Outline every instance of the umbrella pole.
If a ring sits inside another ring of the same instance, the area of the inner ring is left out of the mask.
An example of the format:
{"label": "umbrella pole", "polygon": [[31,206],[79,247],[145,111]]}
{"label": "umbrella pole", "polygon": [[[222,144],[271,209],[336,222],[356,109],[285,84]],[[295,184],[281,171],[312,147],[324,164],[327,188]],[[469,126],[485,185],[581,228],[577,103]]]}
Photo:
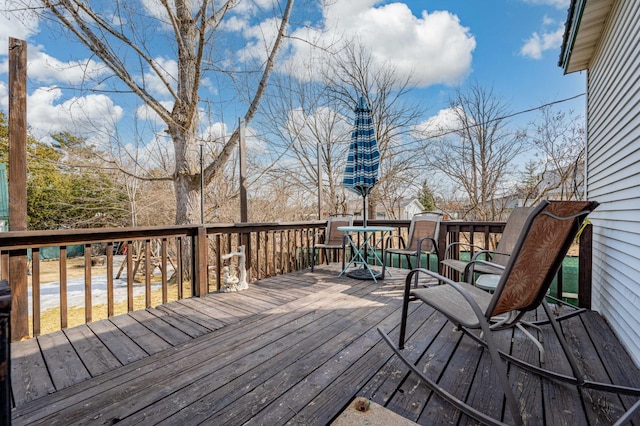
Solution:
{"label": "umbrella pole", "polygon": [[367,219],[366,212],[366,196],[367,195],[363,196],[363,225],[365,228],[367,224],[366,223]]}

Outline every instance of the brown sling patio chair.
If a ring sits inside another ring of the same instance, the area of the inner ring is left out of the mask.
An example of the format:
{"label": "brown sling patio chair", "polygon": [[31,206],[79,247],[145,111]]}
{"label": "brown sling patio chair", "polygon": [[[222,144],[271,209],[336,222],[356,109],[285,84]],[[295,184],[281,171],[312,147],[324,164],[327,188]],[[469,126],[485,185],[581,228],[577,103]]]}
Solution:
{"label": "brown sling patio chair", "polygon": [[[501,268],[496,268],[493,264],[505,266],[514,247],[521,230],[528,216],[532,209],[531,207],[518,207],[513,209],[505,225],[505,227],[495,250],[489,250],[468,243],[460,242],[455,242],[448,245],[445,250],[444,256],[443,265],[461,273],[462,277],[462,281],[473,282],[474,274],[502,274]],[[465,261],[454,258],[454,253],[458,253],[460,248],[473,249],[480,249],[473,254],[470,262]],[[476,260],[483,260],[486,262],[476,262]]]}
{"label": "brown sling patio chair", "polygon": [[335,214],[330,216],[327,221],[327,225],[324,231],[314,234],[312,240],[311,265],[311,270],[313,273],[315,262],[316,250],[323,250],[326,263],[329,264],[328,249],[338,249],[342,251],[342,269],[344,269],[346,253],[345,249],[346,243],[346,238],[344,233],[336,228],[346,226],[352,226],[353,222],[353,214]]}
{"label": "brown sling patio chair", "polygon": [[[559,321],[546,300],[546,294],[572,242],[589,213],[597,207],[598,202],[578,201],[543,201],[532,210],[525,223],[493,295],[464,282],[458,283],[426,269],[413,269],[406,278],[399,341],[397,348],[382,330],[377,330],[401,360],[432,390],[464,413],[485,424],[502,424],[499,419],[495,419],[462,401],[424,374],[403,354],[409,302],[417,300],[426,303],[441,313],[460,330],[487,348],[504,394],[506,404],[516,424],[521,425],[523,421],[518,401],[513,392],[513,387],[507,371],[507,362],[512,363],[511,372],[515,366],[550,379],[568,383],[581,389],[594,389],[624,395],[640,396],[640,388],[635,388],[587,380],[560,328]],[[536,310],[540,304],[572,370],[573,375],[563,374],[528,363],[500,350],[493,335],[498,329],[516,326],[519,320],[526,312]],[[424,288],[412,288],[413,274],[426,274],[437,278],[443,284]],[[514,312],[510,319],[498,328],[491,326],[492,318]],[[627,422],[640,408],[640,400],[619,419],[618,423]],[[481,330],[480,338],[474,331]]]}
{"label": "brown sling patio chair", "polygon": [[[430,255],[435,254],[438,258],[438,250],[437,243],[442,213],[434,212],[423,212],[414,215],[411,221],[408,233],[408,240],[406,244],[401,236],[391,236],[386,239],[383,255],[382,272],[382,278],[384,279],[388,260],[394,254],[406,256],[409,268],[413,270],[411,262],[411,257],[416,257],[417,268],[421,268],[421,260],[422,254],[427,254],[427,269],[429,269],[430,261]],[[394,238],[398,238],[400,247],[396,248],[390,246]]]}

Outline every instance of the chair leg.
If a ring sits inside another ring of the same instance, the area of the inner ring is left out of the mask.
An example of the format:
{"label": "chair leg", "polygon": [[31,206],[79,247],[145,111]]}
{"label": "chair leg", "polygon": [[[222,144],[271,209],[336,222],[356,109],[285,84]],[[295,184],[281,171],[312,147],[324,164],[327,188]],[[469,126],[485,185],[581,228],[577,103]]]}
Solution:
{"label": "chair leg", "polygon": [[543,299],[541,303],[554,332],[569,363],[574,376],[577,380],[579,386],[584,383],[584,377],[569,346],[551,309],[547,302]]}
{"label": "chair leg", "polygon": [[405,286],[403,298],[402,314],[401,319],[399,339],[398,349],[404,349],[405,338],[406,334],[406,326],[408,314],[408,306],[410,301],[411,279],[413,274],[417,276],[419,271],[411,271],[405,280]]}
{"label": "chair leg", "polygon": [[388,253],[386,253],[383,249],[382,256],[382,262],[381,279],[385,279],[386,265],[387,261],[387,257]]}
{"label": "chair leg", "polygon": [[462,412],[484,424],[488,425],[503,426],[507,425],[483,413],[462,401],[432,380],[428,377],[401,353],[400,349],[395,346],[387,335],[379,328],[377,329],[382,338],[404,364],[425,383],[425,385],[442,398],[450,403]]}
{"label": "chair leg", "polygon": [[[421,257],[419,252],[416,260],[417,266],[416,266],[418,269],[421,268]],[[414,282],[414,287],[418,288],[419,274],[420,273],[416,273],[415,275]],[[410,257],[411,256],[407,256],[408,260]]]}
{"label": "chair leg", "polygon": [[538,349],[540,358],[540,363],[544,363],[545,357],[545,351],[543,346],[542,345],[540,340],[539,340],[526,330],[523,323],[517,323],[516,326],[519,330],[525,334],[534,344]]}
{"label": "chair leg", "polygon": [[342,248],[342,267],[341,271],[344,271],[346,262],[346,248],[344,245]]}
{"label": "chair leg", "polygon": [[512,415],[515,424],[522,425],[523,421],[517,401],[512,390],[507,371],[507,363],[502,360],[488,323],[485,321],[481,321],[481,327],[487,347],[492,360],[492,363],[502,387],[504,395],[506,400],[506,404]]}
{"label": "chair leg", "polygon": [[315,246],[313,246],[311,256],[311,272],[314,272],[314,268],[316,252]]}

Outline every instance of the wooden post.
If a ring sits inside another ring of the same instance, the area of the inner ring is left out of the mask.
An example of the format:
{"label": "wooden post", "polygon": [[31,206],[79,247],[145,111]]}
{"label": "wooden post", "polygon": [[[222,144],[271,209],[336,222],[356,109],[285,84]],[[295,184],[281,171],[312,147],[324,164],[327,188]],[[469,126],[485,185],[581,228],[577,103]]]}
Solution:
{"label": "wooden post", "polygon": [[[25,41],[9,37],[9,208],[9,231],[23,231],[27,229],[27,187],[26,183],[27,131],[26,108],[27,45]],[[27,249],[11,250],[9,257],[9,275],[12,297],[12,307],[11,336],[14,341],[18,341],[29,336],[28,321],[27,261]]]}
{"label": "wooden post", "polygon": [[322,174],[322,151],[320,142],[317,142],[317,167],[318,185],[317,189],[318,193],[317,195],[318,211],[318,220],[322,220],[323,216],[323,211],[322,207],[323,197]]}
{"label": "wooden post", "polygon": [[239,119],[239,155],[240,193],[240,221],[245,224],[248,220],[247,190],[246,183],[246,151],[245,128],[244,120]]}
{"label": "wooden post", "polygon": [[[247,180],[246,157],[246,150],[245,123],[243,119],[239,119],[239,162],[240,184],[240,221],[244,223],[248,222]],[[247,277],[247,282],[250,282],[251,257],[252,259],[251,253],[250,234],[242,233],[240,240],[240,245],[245,245]]]}
{"label": "wooden post", "polygon": [[196,256],[197,260],[196,267],[196,289],[197,293],[196,296],[203,297],[208,294],[208,255],[207,251],[208,249],[206,228],[201,226],[202,227],[198,227],[196,245]]}
{"label": "wooden post", "polygon": [[587,224],[580,235],[579,246],[578,284],[578,303],[579,307],[584,308],[591,309],[592,295],[592,255],[593,233],[592,224]]}

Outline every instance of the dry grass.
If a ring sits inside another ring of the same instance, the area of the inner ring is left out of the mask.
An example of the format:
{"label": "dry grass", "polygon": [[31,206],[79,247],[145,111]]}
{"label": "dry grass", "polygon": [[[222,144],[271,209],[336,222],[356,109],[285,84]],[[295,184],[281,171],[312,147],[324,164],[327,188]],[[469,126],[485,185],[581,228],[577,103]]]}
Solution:
{"label": "dry grass", "polygon": [[[60,308],[56,307],[41,312],[40,334],[52,333],[61,329]],[[40,283],[56,282],[60,280],[58,260],[48,260],[40,262]],[[84,278],[84,257],[67,259],[67,279]],[[72,327],[85,324],[85,307],[70,306],[67,311],[67,326]],[[91,321],[95,321],[108,318],[107,311],[107,304],[93,305]],[[154,307],[162,304],[162,289],[156,289],[151,291],[151,306]],[[145,294],[134,296],[133,305],[134,310],[141,310],[146,308]],[[114,303],[114,315],[124,314],[128,312],[128,304],[126,300]],[[173,283],[168,285],[167,292],[168,301],[177,301],[177,285]],[[105,266],[93,266],[91,274],[103,274],[107,272]],[[29,329],[32,336],[33,330],[33,318],[29,317]],[[160,282],[160,277],[152,277],[152,283]],[[190,288],[190,283],[185,281],[182,288]],[[29,277],[29,285],[31,285],[31,277]]]}

